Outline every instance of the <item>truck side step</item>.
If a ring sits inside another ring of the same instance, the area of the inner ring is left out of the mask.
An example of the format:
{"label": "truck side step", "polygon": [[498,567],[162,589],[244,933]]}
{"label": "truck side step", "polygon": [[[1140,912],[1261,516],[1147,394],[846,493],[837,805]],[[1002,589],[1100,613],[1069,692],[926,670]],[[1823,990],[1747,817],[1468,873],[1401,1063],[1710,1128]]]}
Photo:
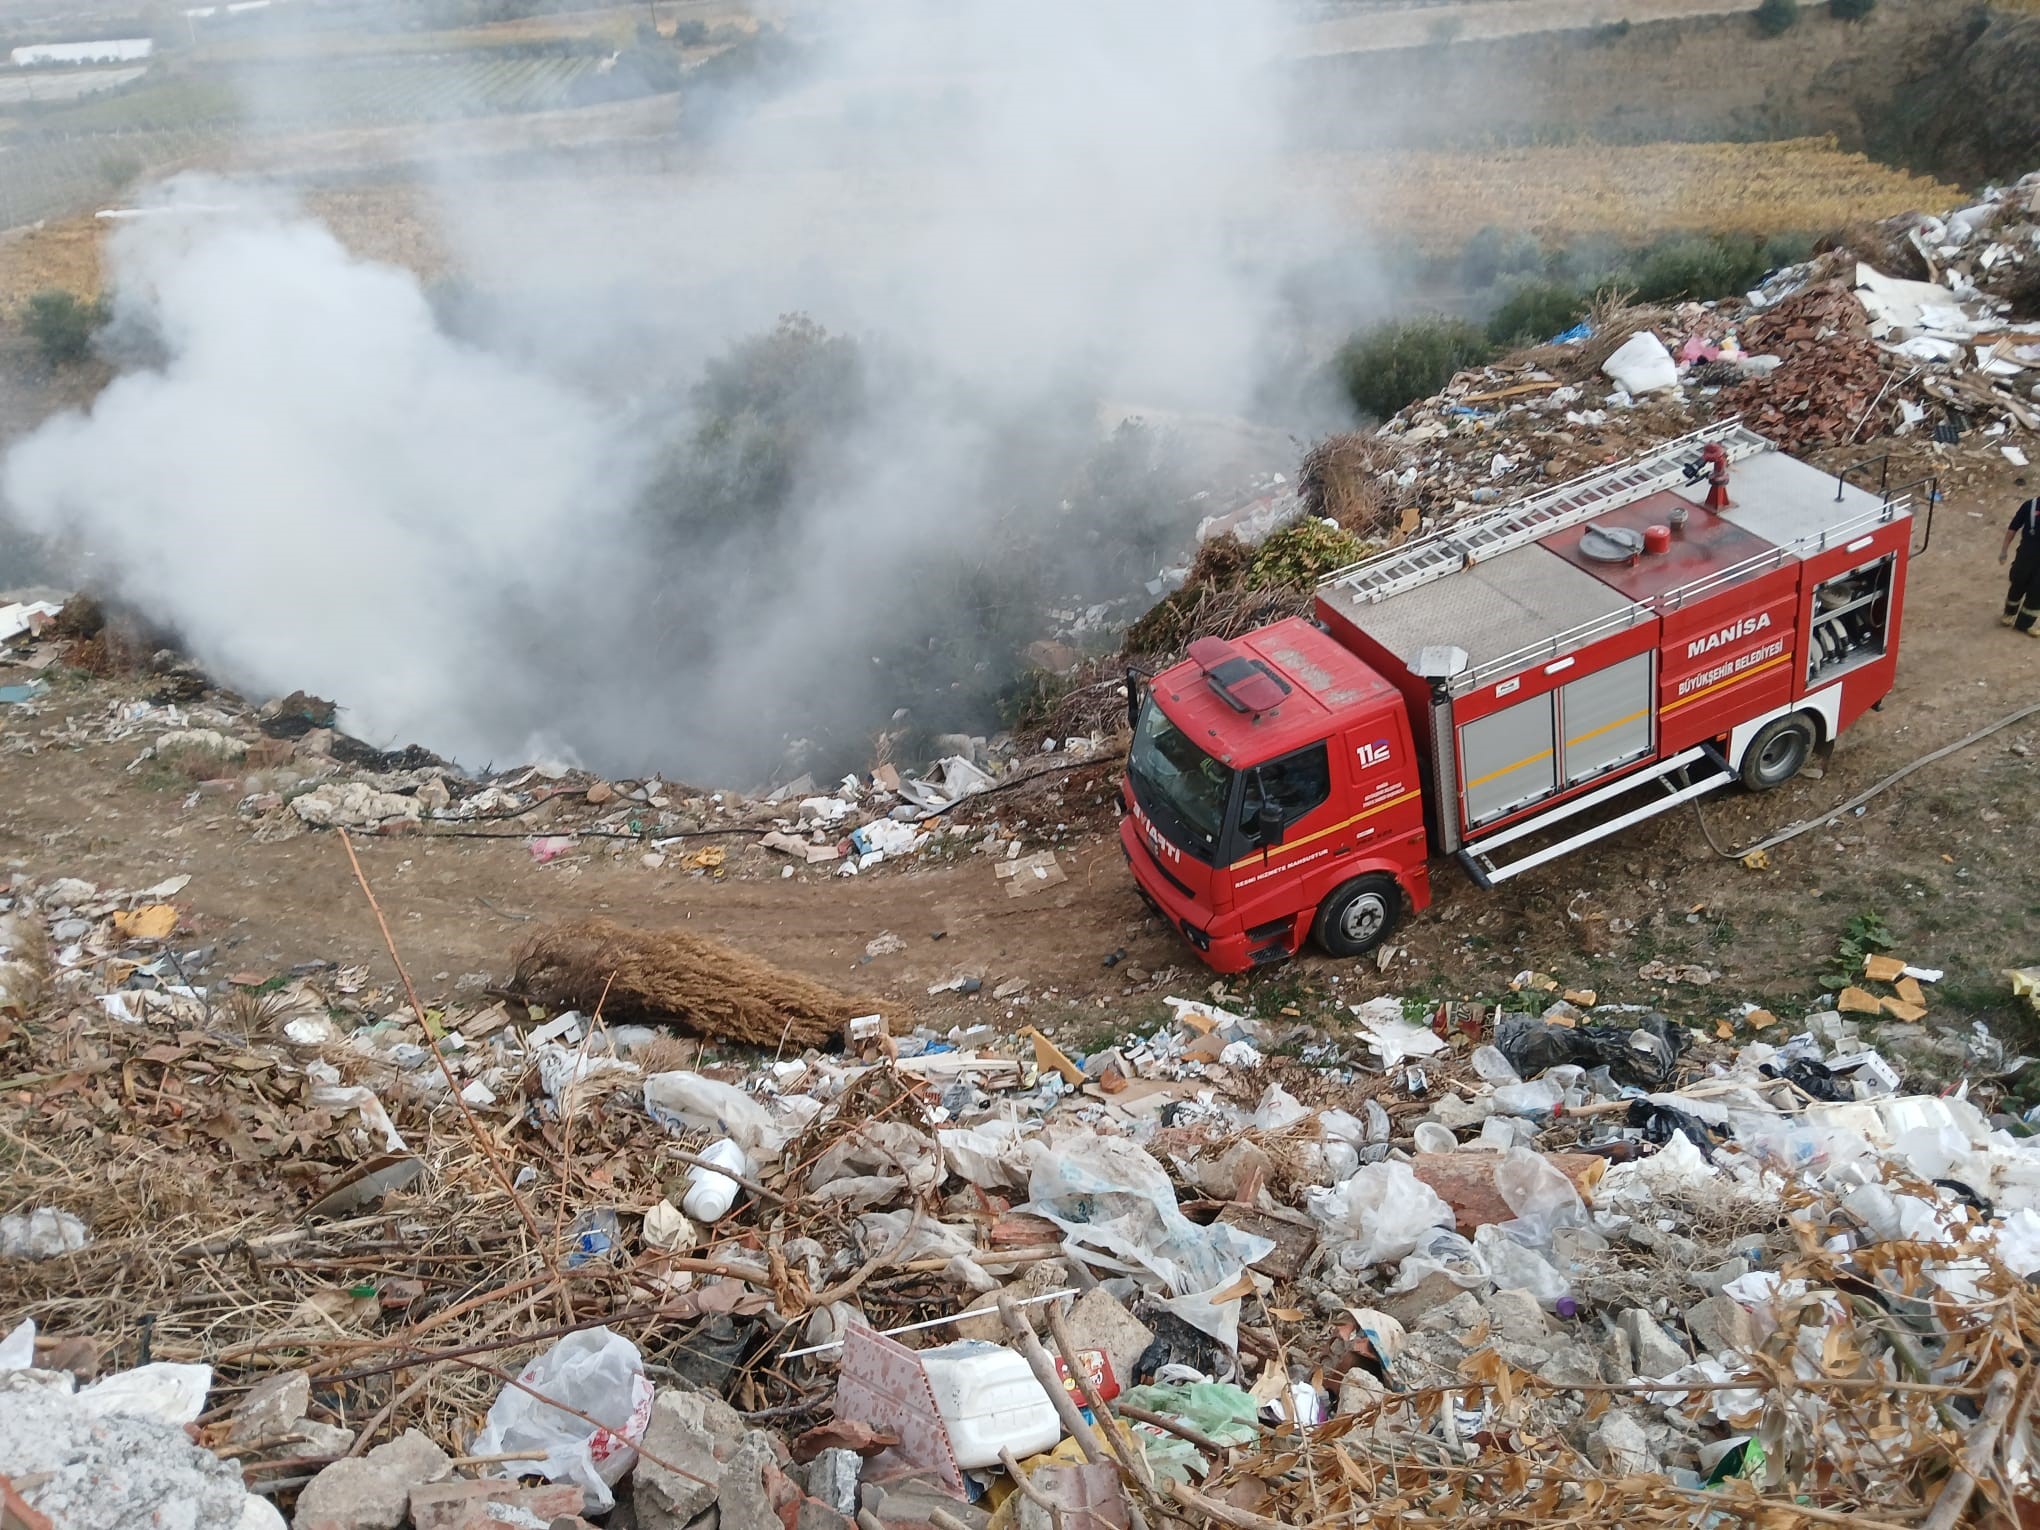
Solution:
{"label": "truck side step", "polygon": [[[1458,857],[1477,884],[1486,889],[1628,827],[1735,782],[1737,775],[1713,745],[1703,744],[1657,762],[1646,770],[1626,775],[1599,788],[1465,846]],[[1564,820],[1654,783],[1665,795],[1590,826],[1560,841],[1507,864],[1497,865],[1492,855],[1504,846],[1547,829]],[[1697,765],[1705,772],[1685,780],[1673,779]]]}

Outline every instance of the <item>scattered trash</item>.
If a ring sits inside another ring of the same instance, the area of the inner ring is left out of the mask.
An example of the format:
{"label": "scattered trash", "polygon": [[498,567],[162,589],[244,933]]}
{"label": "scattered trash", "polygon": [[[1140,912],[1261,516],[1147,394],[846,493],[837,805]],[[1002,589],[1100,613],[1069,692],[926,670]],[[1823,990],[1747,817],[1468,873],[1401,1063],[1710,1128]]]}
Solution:
{"label": "scattered trash", "polygon": [[570,1480],[582,1490],[584,1512],[604,1512],[615,1504],[611,1489],[630,1472],[651,1417],[653,1389],[634,1343],[598,1326],[569,1335],[529,1365],[497,1397],[470,1451],[477,1456],[520,1456],[520,1464],[551,1481]]}

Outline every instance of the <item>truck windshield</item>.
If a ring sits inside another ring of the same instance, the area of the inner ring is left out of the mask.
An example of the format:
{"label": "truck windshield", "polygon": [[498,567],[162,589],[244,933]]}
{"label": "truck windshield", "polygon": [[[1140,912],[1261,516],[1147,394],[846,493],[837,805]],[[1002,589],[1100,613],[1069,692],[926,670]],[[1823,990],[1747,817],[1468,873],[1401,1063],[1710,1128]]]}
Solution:
{"label": "truck windshield", "polygon": [[1130,751],[1128,770],[1138,801],[1158,828],[1181,848],[1207,862],[1214,862],[1233,788],[1234,771],[1200,750],[1163,712],[1150,695],[1145,704]]}

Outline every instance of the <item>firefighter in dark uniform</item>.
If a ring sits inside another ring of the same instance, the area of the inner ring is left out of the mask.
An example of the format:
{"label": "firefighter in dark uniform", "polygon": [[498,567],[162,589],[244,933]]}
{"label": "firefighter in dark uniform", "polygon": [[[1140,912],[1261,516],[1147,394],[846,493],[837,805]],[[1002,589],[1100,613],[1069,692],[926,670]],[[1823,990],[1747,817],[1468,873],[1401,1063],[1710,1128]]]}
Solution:
{"label": "firefighter in dark uniform", "polygon": [[2029,636],[2040,639],[2040,571],[2040,496],[2021,503],[2012,519],[2000,551],[1999,564],[2010,561],[2010,583],[2000,623]]}

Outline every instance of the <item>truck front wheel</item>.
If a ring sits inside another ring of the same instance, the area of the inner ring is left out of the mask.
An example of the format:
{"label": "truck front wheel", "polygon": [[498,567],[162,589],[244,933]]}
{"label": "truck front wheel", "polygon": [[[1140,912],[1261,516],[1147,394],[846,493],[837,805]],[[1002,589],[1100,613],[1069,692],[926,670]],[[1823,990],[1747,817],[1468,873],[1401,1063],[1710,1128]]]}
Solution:
{"label": "truck front wheel", "polygon": [[1804,713],[1776,719],[1759,730],[1745,751],[1741,767],[1741,779],[1746,789],[1752,792],[1766,791],[1785,784],[1805,765],[1818,741],[1818,731],[1813,721]]}
{"label": "truck front wheel", "polygon": [[1343,958],[1362,956],[1374,950],[1394,929],[1400,917],[1403,902],[1401,890],[1393,878],[1379,873],[1362,876],[1339,887],[1320,907],[1312,933],[1317,944],[1331,956]]}

